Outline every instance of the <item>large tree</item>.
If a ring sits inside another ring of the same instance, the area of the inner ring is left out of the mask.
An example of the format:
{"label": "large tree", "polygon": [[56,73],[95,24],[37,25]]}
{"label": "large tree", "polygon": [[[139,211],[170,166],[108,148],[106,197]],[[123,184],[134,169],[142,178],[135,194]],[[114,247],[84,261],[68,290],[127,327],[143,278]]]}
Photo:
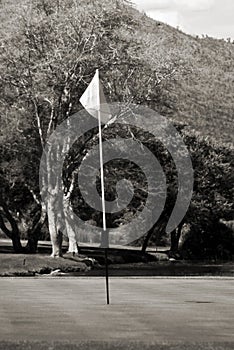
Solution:
{"label": "large tree", "polygon": [[[61,255],[62,234],[66,231],[71,238],[69,250],[76,251],[74,232],[61,208],[71,202],[86,220],[92,219],[97,225],[101,224],[100,215],[92,213],[82,200],[75,201],[78,195],[74,182],[80,160],[97,140],[97,130],[87,134],[76,144],[74,157],[67,157],[64,168],[65,173],[63,185],[66,195],[65,202],[56,207],[56,203],[43,203],[40,196],[38,180],[40,158],[47,141],[58,125],[80,109],[79,98],[91,80],[96,68],[100,69],[101,77],[108,100],[130,103],[145,104],[169,116],[189,111],[190,105],[186,105],[185,95],[176,95],[176,89],[180,86],[182,93],[188,92],[183,87],[188,80],[193,86],[200,71],[196,67],[197,53],[201,51],[202,56],[208,57],[203,44],[180,33],[176,36],[169,28],[165,26],[166,37],[162,36],[162,26],[155,22],[145,21],[146,17],[127,5],[125,1],[84,1],[21,0],[16,5],[14,1],[2,2],[1,25],[2,52],[0,63],[2,73],[0,83],[3,92],[0,96],[2,127],[0,142],[1,151],[2,183],[0,222],[2,230],[12,239],[15,250],[21,251],[20,231],[24,225],[29,239],[27,247],[35,252],[39,234],[48,214],[48,226],[53,245],[53,256]],[[207,232],[220,218],[227,219],[232,218],[232,168],[231,153],[226,148],[209,143],[187,129],[179,126],[181,133],[190,151],[195,171],[195,181],[194,194],[191,207],[184,221],[172,235],[172,250],[176,252],[183,224],[190,225],[191,231]],[[134,129],[127,129],[124,136],[138,137],[155,154],[160,161],[168,178],[168,196],[165,209],[157,224],[144,238],[143,250],[153,236],[165,235],[165,226],[177,195],[177,182],[176,171],[171,158],[164,148],[149,135]],[[117,215],[108,219],[110,225],[117,225],[129,221],[145,200],[143,192],[139,190],[131,207],[124,212],[122,218]],[[118,177],[130,176],[133,182],[145,186],[144,181],[139,181],[137,168],[129,163],[124,172],[119,170]],[[46,176],[44,180],[50,192],[57,191],[60,179],[52,182]],[[113,198],[116,179],[107,182],[107,197]],[[106,167],[108,173],[113,173],[118,162]],[[218,43],[223,47],[232,53],[232,49],[224,43]],[[63,143],[64,152],[68,151],[67,145]],[[192,84],[188,76],[193,77]],[[198,106],[195,115],[199,114]]]}
{"label": "large tree", "polygon": [[[30,158],[33,147],[37,148],[36,156],[33,160],[33,175],[30,180],[31,168],[26,175],[25,185],[38,205],[41,215],[37,215],[38,223],[43,223],[45,219],[45,210],[48,215],[49,231],[52,239],[54,256],[61,255],[62,229],[70,231],[69,223],[62,225],[63,218],[60,210],[56,210],[56,203],[48,203],[47,207],[40,201],[38,185],[35,183],[38,173],[40,155],[49,137],[57,125],[80,108],[78,101],[82,93],[87,86],[96,68],[100,69],[105,88],[105,92],[111,101],[145,103],[158,100],[160,95],[160,87],[165,80],[170,79],[179,69],[178,61],[172,53],[166,58],[162,55],[158,55],[157,66],[152,64],[152,50],[147,50],[149,44],[137,34],[141,25],[141,16],[136,18],[134,10],[122,1],[67,1],[36,0],[31,2],[23,0],[9,10],[13,12],[15,19],[15,28],[14,32],[6,18],[3,34],[3,54],[1,58],[1,67],[3,71],[1,83],[4,88],[4,92],[1,99],[2,107],[1,112],[3,120],[7,123],[7,117],[15,118],[14,133],[18,134],[22,131],[24,135],[30,134],[30,141],[24,144],[25,148],[20,151]],[[49,179],[44,179],[50,191],[57,191],[58,181],[50,184]],[[72,243],[70,249],[77,249]],[[2,143],[3,154],[6,148]],[[19,144],[20,138],[16,137]],[[64,190],[69,194],[69,189]],[[11,157],[15,159],[12,152]],[[22,191],[22,201],[24,195]]]}

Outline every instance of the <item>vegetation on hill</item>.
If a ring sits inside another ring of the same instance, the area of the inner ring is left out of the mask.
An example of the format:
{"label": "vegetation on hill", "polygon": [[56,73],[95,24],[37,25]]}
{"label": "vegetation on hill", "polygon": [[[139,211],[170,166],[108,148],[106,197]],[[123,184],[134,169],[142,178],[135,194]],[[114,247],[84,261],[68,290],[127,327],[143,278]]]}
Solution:
{"label": "vegetation on hill", "polygon": [[[175,123],[190,151],[195,172],[195,182],[194,193],[190,209],[183,223],[187,230],[182,247],[188,256],[205,256],[211,246],[210,256],[230,257],[233,253],[233,235],[228,231],[222,240],[222,227],[218,225],[220,219],[233,220],[233,151],[234,71],[234,43],[208,38],[199,39],[185,34],[169,26],[152,20],[137,11],[125,1],[89,0],[75,1],[21,0],[17,3],[3,0],[1,4],[1,25],[0,30],[2,54],[0,61],[1,77],[0,84],[2,93],[0,97],[1,129],[0,137],[1,177],[0,228],[12,239],[16,251],[22,251],[20,239],[24,233],[29,238],[27,249],[35,252],[38,240],[47,231],[48,223],[45,209],[40,197],[38,180],[39,164],[43,148],[49,137],[58,124],[80,109],[79,98],[91,80],[96,68],[100,70],[107,100],[147,105],[169,118]],[[174,179],[168,189],[168,198],[176,198],[177,182],[172,160],[164,150],[159,154],[156,141],[149,138],[145,142],[165,167],[167,178]],[[170,214],[171,205],[167,206],[159,224],[154,227],[145,240],[145,246],[154,233],[160,237],[165,235],[165,223]],[[96,130],[76,146],[80,158],[88,151]],[[172,250],[177,250],[182,227],[173,233]],[[54,207],[54,226],[48,228],[56,230],[61,226],[59,215]],[[66,185],[65,192],[69,189],[73,173],[68,171]],[[77,209],[85,216],[89,210],[81,200],[82,207]],[[132,167],[132,180],[136,181],[136,173]],[[121,218],[116,221],[123,223],[128,215]],[[66,230],[72,229],[66,220]],[[120,175],[125,176],[124,170],[119,170]],[[97,214],[96,224],[101,225]],[[113,183],[108,190],[112,191]],[[139,138],[143,136],[140,131]]]}

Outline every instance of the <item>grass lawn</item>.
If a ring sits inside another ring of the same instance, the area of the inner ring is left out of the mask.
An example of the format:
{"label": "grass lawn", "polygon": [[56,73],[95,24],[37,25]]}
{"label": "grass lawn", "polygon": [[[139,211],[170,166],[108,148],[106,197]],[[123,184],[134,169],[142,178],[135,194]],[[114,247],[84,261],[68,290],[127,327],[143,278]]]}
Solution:
{"label": "grass lawn", "polygon": [[82,277],[58,278],[5,278],[1,278],[0,335],[0,349],[78,349],[82,350],[97,349],[169,349],[192,349],[196,350],[207,349],[233,349],[234,341],[233,329],[234,311],[233,291],[234,283],[234,278],[169,278],[128,278],[124,277],[110,278],[110,304],[106,306],[105,289],[105,279],[101,277],[93,278]]}
{"label": "grass lawn", "polygon": [[178,344],[164,343],[160,343],[152,342],[148,344],[139,342],[92,342],[92,341],[72,343],[68,342],[56,342],[52,343],[40,342],[31,342],[27,341],[19,342],[4,342],[6,341],[0,343],[0,350],[66,350],[130,350],[233,350],[234,346],[234,343],[231,342],[227,343],[199,343],[195,342],[193,343],[181,342]]}

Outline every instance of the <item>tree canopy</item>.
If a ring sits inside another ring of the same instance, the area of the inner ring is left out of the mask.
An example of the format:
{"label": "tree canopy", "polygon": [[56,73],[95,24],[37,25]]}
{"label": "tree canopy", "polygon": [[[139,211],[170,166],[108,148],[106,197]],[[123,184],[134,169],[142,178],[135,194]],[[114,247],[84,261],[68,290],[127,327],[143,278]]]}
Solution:
{"label": "tree canopy", "polygon": [[[91,80],[96,68],[100,69],[101,77],[107,98],[110,102],[123,102],[147,105],[174,121],[190,151],[195,172],[195,182],[194,193],[190,209],[185,219],[191,233],[195,232],[200,237],[199,245],[206,234],[210,237],[220,219],[233,219],[233,87],[233,65],[234,47],[232,43],[206,37],[202,39],[189,36],[162,23],[153,21],[133,8],[127,1],[113,0],[83,1],[21,0],[17,3],[3,0],[0,5],[1,9],[1,26],[0,30],[2,53],[0,60],[2,93],[0,97],[1,131],[0,137],[1,175],[2,184],[1,195],[0,227],[10,237],[16,239],[16,251],[21,249],[18,237],[23,233],[29,237],[28,249],[35,250],[38,238],[43,237],[47,222],[40,196],[38,177],[40,158],[46,142],[56,126],[69,116],[81,109],[79,98]],[[163,148],[150,136],[136,130],[130,130],[142,140],[147,135],[145,143],[153,152],[163,165],[168,181],[172,183],[168,188],[168,203],[175,198],[177,186],[176,170],[170,157]],[[122,217],[118,216],[110,220],[114,226],[127,220],[141,204],[139,191],[134,205],[126,211]],[[95,132],[77,143],[76,150],[81,157],[95,141]],[[89,216],[87,207],[82,200],[72,203],[82,215],[100,225],[99,215]],[[130,174],[133,181],[139,182],[139,173],[131,163],[124,170],[119,170],[119,176]],[[68,186],[76,167],[68,167]],[[171,208],[169,203],[165,210],[163,224],[169,215]],[[115,181],[109,185],[110,193],[106,195],[112,197]],[[116,163],[109,166],[109,173],[115,173]],[[144,180],[140,185],[144,187]]]}

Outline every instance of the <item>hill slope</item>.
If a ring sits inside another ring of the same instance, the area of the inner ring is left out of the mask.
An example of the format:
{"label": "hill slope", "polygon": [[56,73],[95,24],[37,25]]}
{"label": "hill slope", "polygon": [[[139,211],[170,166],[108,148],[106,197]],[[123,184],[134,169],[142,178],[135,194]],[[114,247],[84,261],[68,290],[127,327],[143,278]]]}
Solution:
{"label": "hill slope", "polygon": [[[154,68],[163,60],[169,64],[173,58],[179,68],[172,77],[162,84],[162,88],[160,100],[151,103],[159,112],[170,117],[174,120],[184,123],[206,136],[210,136],[222,143],[229,145],[233,143],[234,127],[233,119],[234,111],[234,43],[229,43],[223,40],[218,40],[211,38],[203,38],[193,37],[167,25],[153,20],[139,12],[126,1],[108,2],[99,0],[99,6],[103,5],[103,9],[114,6],[121,11],[116,14],[123,23],[121,30],[126,32],[126,36],[138,38],[140,47],[139,58],[150,66]],[[12,36],[12,32],[17,32],[18,20],[18,11],[23,6],[27,7],[29,2],[25,0],[21,0],[16,7],[14,0],[2,0],[1,5],[1,18],[0,36]],[[90,6],[89,2],[80,1],[80,9]],[[116,19],[110,17],[109,22],[113,21],[113,27]],[[41,1],[34,0],[34,4]],[[51,3],[47,0],[42,3]],[[141,46],[143,41],[145,45]]]}
{"label": "hill slope", "polygon": [[174,77],[174,79],[164,88],[164,93],[168,100],[161,113],[171,116],[173,120],[177,120],[184,123],[198,131],[204,136],[209,136],[224,144],[233,144],[234,126],[234,48],[234,43],[228,42],[208,37],[201,38],[188,35],[179,30],[149,18],[145,15],[139,15],[136,10],[135,15],[140,18],[142,23],[139,29],[139,35],[143,36],[150,44],[150,48],[156,57],[159,50],[167,57],[169,53],[173,52],[177,56],[178,60],[184,64],[184,70]]}

